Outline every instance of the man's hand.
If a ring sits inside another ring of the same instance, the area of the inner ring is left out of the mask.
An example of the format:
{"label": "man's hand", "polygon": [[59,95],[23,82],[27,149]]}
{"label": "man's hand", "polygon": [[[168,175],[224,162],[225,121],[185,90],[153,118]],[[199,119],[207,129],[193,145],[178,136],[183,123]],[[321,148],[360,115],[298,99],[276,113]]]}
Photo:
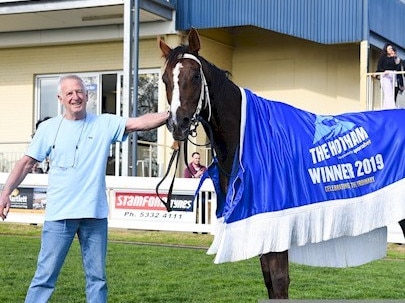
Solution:
{"label": "man's hand", "polygon": [[205,170],[201,169],[200,170],[196,172],[195,177],[195,178],[199,178],[203,175],[204,171]]}
{"label": "man's hand", "polygon": [[11,203],[11,201],[9,197],[3,197],[0,201],[0,216],[4,222],[5,218],[6,219],[10,209]]}

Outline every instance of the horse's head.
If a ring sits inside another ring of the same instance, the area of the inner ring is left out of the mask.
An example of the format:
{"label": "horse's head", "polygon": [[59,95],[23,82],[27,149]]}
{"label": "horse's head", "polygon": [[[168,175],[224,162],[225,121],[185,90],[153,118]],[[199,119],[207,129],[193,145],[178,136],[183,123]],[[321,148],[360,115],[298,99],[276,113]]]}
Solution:
{"label": "horse's head", "polygon": [[168,46],[163,40],[159,38],[159,45],[163,55],[166,60],[166,66],[162,78],[166,88],[167,99],[170,106],[170,116],[167,123],[168,128],[175,140],[183,141],[187,139],[191,128],[197,124],[196,120],[202,108],[210,105],[205,96],[209,97],[206,93],[206,82],[198,52],[200,49],[200,43],[199,36],[196,30],[192,29],[189,34],[188,39],[188,46],[179,46],[173,49]]}

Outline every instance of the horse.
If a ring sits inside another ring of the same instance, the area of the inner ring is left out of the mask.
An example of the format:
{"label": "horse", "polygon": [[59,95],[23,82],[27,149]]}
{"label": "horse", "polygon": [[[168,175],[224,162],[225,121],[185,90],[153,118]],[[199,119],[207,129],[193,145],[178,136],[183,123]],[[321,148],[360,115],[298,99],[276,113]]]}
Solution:
{"label": "horse", "polygon": [[[242,114],[241,106],[242,102],[242,96],[241,89],[229,79],[229,74],[225,71],[220,69],[199,55],[200,45],[199,33],[193,27],[188,34],[188,45],[182,45],[172,48],[165,43],[163,39],[158,37],[159,46],[166,63],[162,77],[166,90],[166,95],[170,110],[170,116],[167,122],[167,126],[175,141],[187,141],[190,133],[194,131],[200,121],[209,139],[219,168],[219,176],[216,188],[217,195],[226,195],[230,189],[229,181],[232,176],[235,158],[239,151],[240,145]],[[266,251],[259,256],[265,286],[270,299],[287,299],[290,281],[289,274],[289,258],[288,249],[280,251]],[[405,220],[401,220],[400,224],[405,234]]]}

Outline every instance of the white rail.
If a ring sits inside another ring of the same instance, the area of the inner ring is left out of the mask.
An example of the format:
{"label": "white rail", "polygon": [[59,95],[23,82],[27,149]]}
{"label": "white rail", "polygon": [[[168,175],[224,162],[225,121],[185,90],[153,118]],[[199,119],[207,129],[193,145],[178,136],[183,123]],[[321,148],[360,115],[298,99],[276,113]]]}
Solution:
{"label": "white rail", "polygon": [[[367,76],[367,103],[366,101],[367,106],[366,110],[377,110],[382,109],[383,95],[379,78],[385,73],[368,73]],[[399,92],[398,95],[396,104],[398,108],[405,108],[405,92]],[[398,75],[405,75],[404,71],[398,72],[392,71],[391,73]],[[394,93],[396,84],[394,82],[392,89]]]}
{"label": "white rail", "polygon": [[[173,192],[178,208],[169,213],[158,200],[155,189],[161,178],[125,177],[106,176],[106,187],[109,206],[109,227],[131,229],[176,231],[209,233],[214,234],[214,226],[216,222],[215,214],[217,201],[213,185],[210,179],[206,179],[196,200],[193,200],[195,192],[198,186],[199,179],[192,179],[176,178],[174,185]],[[13,195],[16,202],[25,202],[11,209],[6,222],[34,224],[42,224],[44,220],[44,210],[46,206],[46,189],[49,175],[43,174],[28,174],[17,192]],[[168,191],[170,180],[162,184],[158,193],[164,198]],[[0,186],[4,185],[8,174],[0,172]]]}

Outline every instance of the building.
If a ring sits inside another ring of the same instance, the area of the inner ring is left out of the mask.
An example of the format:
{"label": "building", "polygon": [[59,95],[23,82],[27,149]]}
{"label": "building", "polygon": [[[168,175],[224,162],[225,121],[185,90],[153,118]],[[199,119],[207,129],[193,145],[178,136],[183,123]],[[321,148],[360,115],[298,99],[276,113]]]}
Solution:
{"label": "building", "polygon": [[[89,110],[97,113],[108,112],[126,115],[133,114],[132,100],[137,100],[138,112],[167,109],[164,88],[159,79],[164,62],[156,43],[156,36],[163,36],[167,43],[174,46],[184,41],[189,27],[198,28],[202,41],[201,55],[221,68],[230,71],[234,82],[270,99],[284,101],[300,108],[322,114],[330,114],[371,109],[367,100],[369,72],[374,72],[381,48],[387,40],[397,46],[400,56],[405,58],[405,37],[401,32],[404,27],[405,3],[399,0],[271,0],[267,1],[219,0],[63,0],[21,1],[1,1],[0,9],[0,171],[6,171],[27,147],[38,120],[62,112],[56,98],[56,83],[60,74],[77,73],[86,79],[90,95]],[[142,133],[128,142],[112,147],[107,173],[113,175],[128,175],[139,174],[153,176],[160,175],[170,156],[171,137],[163,127],[153,133]],[[134,79],[131,75],[133,69],[138,70],[139,77]],[[131,142],[139,140],[138,148],[134,149]],[[198,141],[205,141],[204,136],[199,136]],[[133,98],[133,94],[139,94],[139,99]],[[135,84],[136,90],[130,89]]]}

